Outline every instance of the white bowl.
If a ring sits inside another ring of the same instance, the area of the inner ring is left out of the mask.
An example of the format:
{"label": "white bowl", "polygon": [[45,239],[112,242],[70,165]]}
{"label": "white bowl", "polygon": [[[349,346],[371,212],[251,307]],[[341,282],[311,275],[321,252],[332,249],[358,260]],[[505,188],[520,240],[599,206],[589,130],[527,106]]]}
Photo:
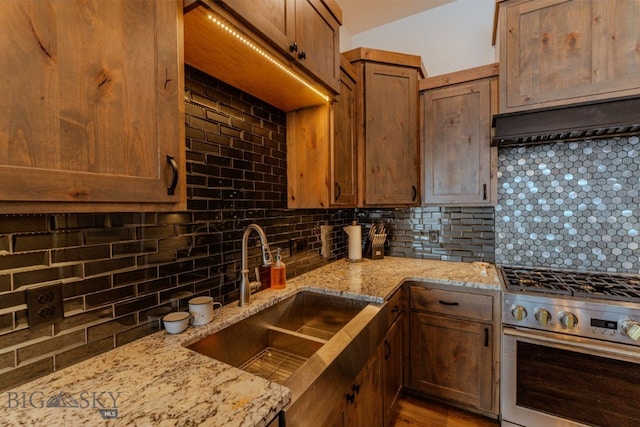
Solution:
{"label": "white bowl", "polygon": [[177,334],[182,332],[188,328],[190,323],[191,317],[188,312],[173,312],[168,314],[163,317],[163,323],[166,330],[170,334]]}

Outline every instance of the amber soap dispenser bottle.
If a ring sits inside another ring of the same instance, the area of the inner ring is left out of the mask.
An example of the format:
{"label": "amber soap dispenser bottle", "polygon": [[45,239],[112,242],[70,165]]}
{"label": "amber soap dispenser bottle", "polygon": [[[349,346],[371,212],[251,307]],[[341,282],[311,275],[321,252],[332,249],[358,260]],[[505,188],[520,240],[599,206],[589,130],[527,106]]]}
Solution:
{"label": "amber soap dispenser bottle", "polygon": [[277,248],[275,265],[274,263],[271,267],[271,289],[284,289],[286,286],[286,267],[281,258],[281,249]]}

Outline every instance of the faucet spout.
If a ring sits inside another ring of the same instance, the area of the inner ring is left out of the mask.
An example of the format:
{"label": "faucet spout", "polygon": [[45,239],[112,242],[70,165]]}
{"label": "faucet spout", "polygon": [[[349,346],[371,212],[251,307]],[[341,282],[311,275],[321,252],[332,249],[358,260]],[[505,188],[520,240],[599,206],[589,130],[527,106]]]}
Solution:
{"label": "faucet spout", "polygon": [[262,265],[267,266],[272,264],[270,251],[266,235],[263,229],[256,224],[249,224],[245,230],[242,240],[242,252],[241,277],[239,303],[240,306],[245,306],[249,304],[250,300],[251,289],[253,285],[259,284],[259,282],[251,282],[249,278],[248,261],[248,242],[251,232],[254,231],[258,234],[261,244],[262,254]]}

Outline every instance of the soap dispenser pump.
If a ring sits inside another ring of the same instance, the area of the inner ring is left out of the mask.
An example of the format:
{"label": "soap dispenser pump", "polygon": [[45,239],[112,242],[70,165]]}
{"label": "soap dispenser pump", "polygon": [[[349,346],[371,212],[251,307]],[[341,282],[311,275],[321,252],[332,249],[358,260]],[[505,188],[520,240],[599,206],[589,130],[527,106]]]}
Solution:
{"label": "soap dispenser pump", "polygon": [[271,289],[284,289],[286,286],[286,265],[282,262],[281,249],[277,247],[276,254],[276,259],[275,263],[271,267]]}

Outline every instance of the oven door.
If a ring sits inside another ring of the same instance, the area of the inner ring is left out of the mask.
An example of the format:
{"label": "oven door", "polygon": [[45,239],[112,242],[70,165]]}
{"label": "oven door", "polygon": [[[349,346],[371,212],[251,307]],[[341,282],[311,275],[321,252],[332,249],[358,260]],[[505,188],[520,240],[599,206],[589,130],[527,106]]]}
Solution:
{"label": "oven door", "polygon": [[548,427],[604,426],[609,427],[637,426],[640,419],[640,348],[546,332],[525,330],[503,326],[501,406],[503,426]]}

